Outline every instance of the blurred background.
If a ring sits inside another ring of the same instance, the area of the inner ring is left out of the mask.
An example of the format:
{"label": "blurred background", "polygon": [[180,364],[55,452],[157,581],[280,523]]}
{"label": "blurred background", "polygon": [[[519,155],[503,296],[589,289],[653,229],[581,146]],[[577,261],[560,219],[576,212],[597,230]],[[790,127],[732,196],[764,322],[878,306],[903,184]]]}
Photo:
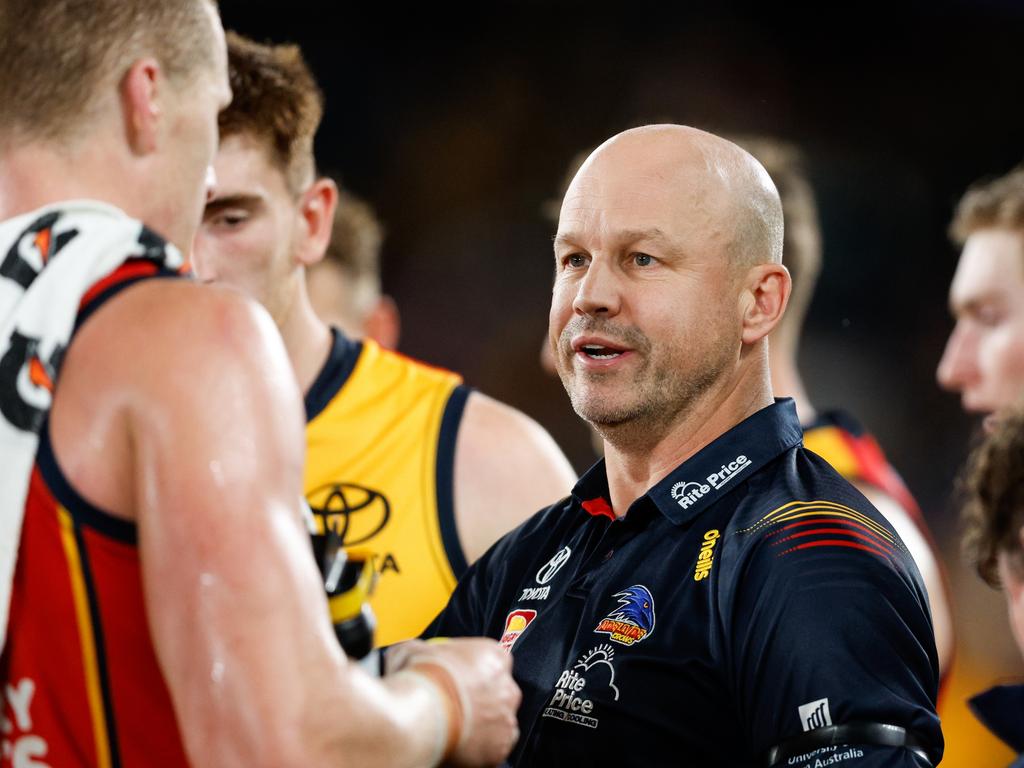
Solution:
{"label": "blurred background", "polygon": [[[388,231],[383,254],[384,286],[402,308],[402,352],[461,372],[469,384],[532,415],[552,433],[580,472],[594,460],[586,429],[573,414],[561,386],[538,367],[552,280],[551,224],[541,211],[557,195],[571,157],[627,126],[656,121],[681,122],[717,132],[772,135],[798,144],[805,152],[822,219],[825,265],[809,316],[800,363],[817,407],[843,406],[873,430],[921,504],[944,552],[956,600],[961,678],[946,695],[953,699],[1024,671],[1010,636],[1001,595],[985,587],[959,560],[954,486],[977,423],[961,413],[957,398],[939,391],[933,374],[951,325],[945,299],[958,254],[945,235],[954,204],[970,182],[1005,172],[1024,159],[1024,2],[1016,0],[935,3],[827,4],[808,12],[729,3],[619,4],[548,2],[491,3],[465,11],[438,4],[407,10],[394,5],[221,0],[224,25],[263,41],[300,43],[326,94],[326,114],[315,146],[321,167],[375,207]],[[962,712],[950,714],[946,766],[1004,766],[1010,755],[990,746]]]}

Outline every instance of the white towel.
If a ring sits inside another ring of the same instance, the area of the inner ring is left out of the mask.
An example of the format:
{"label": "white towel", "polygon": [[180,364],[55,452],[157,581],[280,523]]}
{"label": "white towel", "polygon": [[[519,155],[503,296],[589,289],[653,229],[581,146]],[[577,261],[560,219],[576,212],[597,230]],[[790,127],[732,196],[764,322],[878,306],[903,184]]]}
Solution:
{"label": "white towel", "polygon": [[178,271],[183,263],[182,255],[116,208],[96,201],[78,200],[63,202],[0,222],[0,629],[0,652],[5,645],[12,585],[29,482],[41,430],[53,399],[46,382],[57,382],[61,360],[71,338],[81,300],[91,287],[130,258],[147,258],[170,270]]}

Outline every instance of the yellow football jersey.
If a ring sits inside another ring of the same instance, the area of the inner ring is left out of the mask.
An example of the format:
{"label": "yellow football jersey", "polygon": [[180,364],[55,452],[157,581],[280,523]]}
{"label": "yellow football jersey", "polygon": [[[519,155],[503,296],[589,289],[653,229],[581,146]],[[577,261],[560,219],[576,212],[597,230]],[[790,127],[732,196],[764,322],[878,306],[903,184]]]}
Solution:
{"label": "yellow football jersey", "polygon": [[387,645],[417,636],[444,606],[466,564],[456,531],[453,505],[453,473],[455,440],[468,392],[456,374],[429,366],[384,349],[372,341],[353,342],[332,328],[334,339],[328,360],[305,398],[307,418],[307,456],[304,489],[312,509],[325,515],[329,525],[342,534],[346,548],[372,552],[379,578],[370,603],[378,619],[376,645]]}

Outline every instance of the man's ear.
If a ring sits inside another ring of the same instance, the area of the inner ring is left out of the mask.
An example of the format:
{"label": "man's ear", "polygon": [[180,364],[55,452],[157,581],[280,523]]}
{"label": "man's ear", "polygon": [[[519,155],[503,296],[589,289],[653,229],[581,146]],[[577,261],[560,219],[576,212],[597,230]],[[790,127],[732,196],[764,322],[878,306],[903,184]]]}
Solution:
{"label": "man's ear", "polygon": [[299,202],[300,225],[300,239],[299,246],[296,250],[296,258],[302,265],[308,267],[318,262],[323,258],[331,239],[335,211],[338,201],[338,189],[334,181],[328,178],[320,177],[302,195]]}
{"label": "man's ear", "polygon": [[159,64],[154,58],[143,58],[134,62],[121,81],[120,92],[126,137],[133,152],[138,155],[146,155],[155,151],[158,145],[160,121],[162,116],[160,100],[163,96],[163,74]]}
{"label": "man's ear", "polygon": [[741,295],[742,325],[742,340],[744,344],[751,345],[768,335],[781,320],[791,292],[792,282],[787,268],[781,264],[770,263],[758,265],[749,269],[744,280],[744,287]]}

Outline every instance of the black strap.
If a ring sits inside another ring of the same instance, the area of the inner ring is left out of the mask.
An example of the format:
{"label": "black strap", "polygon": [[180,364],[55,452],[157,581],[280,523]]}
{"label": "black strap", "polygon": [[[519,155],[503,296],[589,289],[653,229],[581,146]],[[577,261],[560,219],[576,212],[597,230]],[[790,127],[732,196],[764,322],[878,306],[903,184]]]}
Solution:
{"label": "black strap", "polygon": [[851,745],[902,747],[907,748],[926,761],[928,766],[934,765],[923,744],[903,727],[880,723],[849,723],[823,727],[801,734],[768,750],[765,766],[771,768],[782,763],[792,757],[806,754],[825,747]]}

